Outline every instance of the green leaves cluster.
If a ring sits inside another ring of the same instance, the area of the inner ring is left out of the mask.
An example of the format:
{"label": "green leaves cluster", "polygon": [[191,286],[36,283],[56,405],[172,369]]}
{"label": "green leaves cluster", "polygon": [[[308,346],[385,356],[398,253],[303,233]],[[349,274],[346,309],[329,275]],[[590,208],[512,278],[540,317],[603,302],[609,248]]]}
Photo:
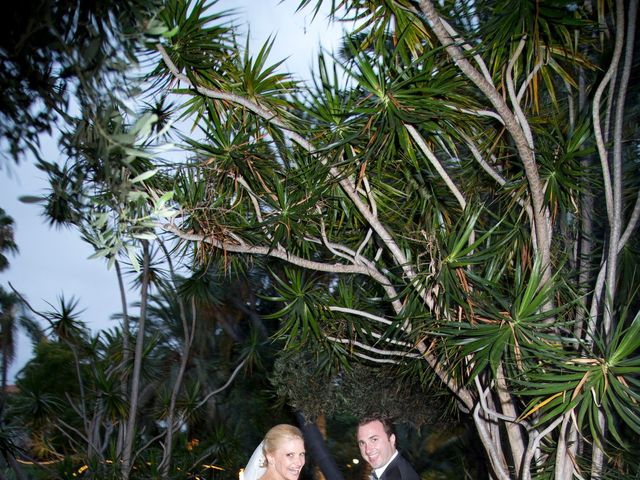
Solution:
{"label": "green leaves cluster", "polygon": [[130,95],[125,79],[140,50],[140,41],[145,29],[162,5],[159,0],[111,0],[92,3],[75,0],[31,0],[17,5],[3,16],[0,38],[0,86],[5,93],[0,106],[0,136],[3,140],[1,155],[3,159],[19,161],[29,154],[40,159],[40,135],[56,131],[56,121],[59,125],[72,121],[75,106],[82,110],[105,98],[115,98],[124,92]]}
{"label": "green leaves cluster", "polygon": [[[604,262],[612,230],[597,201],[604,193],[594,154],[594,125],[583,99],[597,88],[603,63],[593,25],[611,13],[602,2],[595,14],[564,0],[547,2],[521,1],[434,2],[446,25],[426,20],[428,2],[375,0],[330,3],[333,17],[358,19],[339,54],[319,56],[318,75],[310,88],[292,81],[279,60],[271,63],[272,39],[255,53],[239,44],[227,14],[202,1],[168,0],[152,29],[151,57],[157,62],[149,77],[158,108],[135,123],[118,110],[105,121],[81,124],[68,145],[77,163],[61,170],[45,165],[59,191],[49,199],[49,211],[82,226],[100,255],[112,259],[124,249],[135,266],[134,242],[153,239],[157,218],[171,218],[170,229],[194,248],[185,250],[202,269],[219,264],[224,271],[250,270],[256,253],[280,259],[264,289],[272,291],[261,299],[278,305],[264,320],[283,322],[277,335],[301,365],[318,365],[329,377],[286,378],[292,364],[281,364],[277,382],[282,394],[315,412],[340,404],[346,388],[329,389],[326,397],[316,393],[352,368],[352,363],[391,365],[417,389],[445,384],[468,412],[478,411],[477,427],[497,436],[487,452],[503,447],[507,428],[521,438],[520,445],[493,458],[496,464],[535,444],[525,428],[543,430],[566,415],[575,419],[585,457],[609,439],[622,449],[638,435],[637,324],[625,315],[637,308],[634,248],[624,250],[625,294],[603,301],[593,269]],[[628,176],[619,176],[620,200],[637,197],[636,142],[630,135],[619,157]],[[150,151],[161,133],[171,134],[169,117],[179,119],[183,157],[167,164]],[[535,458],[555,458],[551,452],[562,435],[546,435]],[[613,318],[613,335],[600,327],[605,316]],[[455,44],[437,40],[438,24]],[[321,0],[297,2],[320,11]],[[630,204],[620,210],[633,227]],[[637,119],[629,114],[629,132],[637,129]],[[623,277],[605,279],[610,289]],[[596,427],[604,415],[606,432]]]}
{"label": "green leaves cluster", "polygon": [[609,343],[600,338],[595,339],[590,355],[581,356],[557,355],[553,357],[548,354],[539,358],[540,363],[537,369],[529,372],[528,380],[518,381],[522,386],[522,394],[532,397],[524,417],[536,412],[541,416],[540,421],[544,422],[563,414],[570,414],[572,419],[581,427],[589,429],[592,437],[597,441],[605,434],[600,428],[598,420],[599,411],[605,412],[606,428],[613,436],[613,441],[626,449],[630,449],[633,436],[640,434],[640,418],[637,407],[640,397],[638,390],[640,386],[636,375],[640,366],[640,357],[638,353],[640,346],[640,314],[636,316],[627,328],[620,323]]}
{"label": "green leaves cluster", "polygon": [[[321,54],[315,86],[299,97],[297,87],[267,61],[272,44],[269,40],[254,58],[247,49],[240,56],[220,16],[172,14],[170,27],[182,32],[162,42],[172,62],[192,83],[191,88],[176,88],[175,93],[186,96],[181,113],[202,131],[204,139],[187,139],[196,159],[177,179],[175,199],[184,207],[183,227],[234,245],[253,245],[283,250],[304,260],[326,264],[326,273],[305,273],[293,267],[274,277],[276,296],[268,298],[285,305],[268,318],[284,318],[288,348],[299,349],[318,341],[336,358],[327,363],[347,363],[358,342],[374,349],[389,341],[425,342],[457,380],[466,385],[504,370],[509,380],[532,381],[545,362],[561,364],[582,345],[572,334],[574,320],[581,316],[572,263],[562,250],[578,241],[576,205],[585,189],[598,190],[599,182],[585,173],[580,163],[592,153],[589,123],[585,118],[566,126],[571,116],[558,99],[558,84],[576,85],[577,71],[591,65],[573,39],[591,25],[591,18],[565,1],[538,6],[535,2],[481,2],[477,4],[444,2],[453,26],[477,43],[469,52],[487,59],[485,73],[499,94],[505,94],[510,75],[522,84],[530,75],[534,77],[520,93],[521,109],[530,122],[552,227],[567,233],[553,250],[553,265],[541,265],[532,248],[532,229],[525,213],[529,198],[526,172],[500,122],[483,112],[494,107],[460,72],[437,41],[412,2],[380,2],[331,4],[332,14],[361,21],[333,65]],[[366,208],[381,221],[416,273],[411,279],[380,236],[340,183],[344,178],[352,182]],[[329,273],[333,264],[344,264],[359,256],[372,260],[395,288],[395,297],[370,278]],[[427,151],[407,133],[411,125],[463,195],[469,207],[462,210]],[[185,55],[185,41],[204,52],[215,46],[217,54],[215,67],[204,58]],[[534,393],[509,382],[522,408]],[[173,79],[167,64],[160,61],[157,78]],[[435,377],[408,365],[423,382],[430,383]],[[430,292],[435,306],[427,308],[420,292]],[[321,2],[300,2],[300,8],[311,5],[318,11]],[[478,166],[478,154],[487,162],[484,172]],[[326,336],[343,339],[345,343],[326,342]],[[400,311],[389,306],[394,300],[403,303]],[[212,88],[213,95],[192,87]],[[523,54],[513,57],[521,41]],[[234,256],[223,248],[220,255]],[[536,417],[544,422],[553,416]]]}

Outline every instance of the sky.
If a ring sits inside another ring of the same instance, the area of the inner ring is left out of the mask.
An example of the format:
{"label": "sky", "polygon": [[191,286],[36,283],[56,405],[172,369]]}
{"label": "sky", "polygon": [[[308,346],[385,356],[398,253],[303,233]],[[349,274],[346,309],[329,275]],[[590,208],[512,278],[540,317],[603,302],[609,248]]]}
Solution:
{"label": "sky", "polygon": [[[39,311],[52,311],[62,295],[66,299],[76,298],[83,313],[80,318],[87,323],[93,332],[117,326],[111,316],[121,311],[116,271],[108,270],[103,260],[89,259],[93,252],[92,246],[82,241],[77,230],[51,228],[40,214],[40,206],[20,202],[18,197],[43,194],[46,187],[46,176],[28,159],[18,165],[2,166],[0,173],[0,207],[14,219],[15,239],[20,251],[16,256],[9,256],[10,268],[0,274],[0,285],[9,290],[8,281],[21,293],[33,308]],[[215,7],[221,10],[234,9],[238,14],[235,21],[244,35],[250,29],[250,47],[255,54],[270,35],[276,35],[270,59],[271,63],[285,59],[284,68],[298,77],[308,81],[311,76],[311,67],[321,47],[330,51],[337,47],[343,26],[329,23],[321,11],[314,21],[311,8],[295,13],[300,0],[219,0]],[[9,383],[13,383],[16,374],[30,358],[32,349],[29,339],[19,332],[16,357],[9,370]],[[47,138],[43,140],[43,151],[47,160],[59,159],[54,140]]]}

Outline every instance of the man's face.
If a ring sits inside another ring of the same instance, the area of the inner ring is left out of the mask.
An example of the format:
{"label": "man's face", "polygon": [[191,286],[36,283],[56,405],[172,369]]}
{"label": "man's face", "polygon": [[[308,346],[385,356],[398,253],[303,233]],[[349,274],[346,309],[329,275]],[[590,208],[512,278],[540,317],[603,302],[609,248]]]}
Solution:
{"label": "man's face", "polygon": [[379,468],[385,465],[396,451],[396,439],[394,434],[387,436],[382,423],[377,420],[358,426],[357,439],[361,454],[364,460],[368,462],[374,469]]}

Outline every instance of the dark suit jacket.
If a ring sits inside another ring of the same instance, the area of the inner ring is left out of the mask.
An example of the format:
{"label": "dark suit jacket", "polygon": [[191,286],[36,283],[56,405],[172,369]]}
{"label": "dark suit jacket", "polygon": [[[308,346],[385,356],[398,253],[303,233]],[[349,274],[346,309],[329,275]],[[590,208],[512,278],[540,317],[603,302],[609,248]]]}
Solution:
{"label": "dark suit jacket", "polygon": [[390,463],[384,471],[379,480],[420,480],[420,478],[410,463],[399,454],[398,454],[394,460]]}

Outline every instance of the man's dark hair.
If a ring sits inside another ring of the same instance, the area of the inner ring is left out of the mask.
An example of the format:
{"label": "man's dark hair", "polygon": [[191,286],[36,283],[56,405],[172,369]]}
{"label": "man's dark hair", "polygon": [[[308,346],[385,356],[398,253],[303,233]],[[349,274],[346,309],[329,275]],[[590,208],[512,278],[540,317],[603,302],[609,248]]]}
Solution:
{"label": "man's dark hair", "polygon": [[388,416],[380,414],[374,414],[361,418],[358,423],[358,427],[369,423],[375,421],[380,421],[383,426],[384,430],[389,438],[393,433],[395,436],[395,428],[392,419]]}

